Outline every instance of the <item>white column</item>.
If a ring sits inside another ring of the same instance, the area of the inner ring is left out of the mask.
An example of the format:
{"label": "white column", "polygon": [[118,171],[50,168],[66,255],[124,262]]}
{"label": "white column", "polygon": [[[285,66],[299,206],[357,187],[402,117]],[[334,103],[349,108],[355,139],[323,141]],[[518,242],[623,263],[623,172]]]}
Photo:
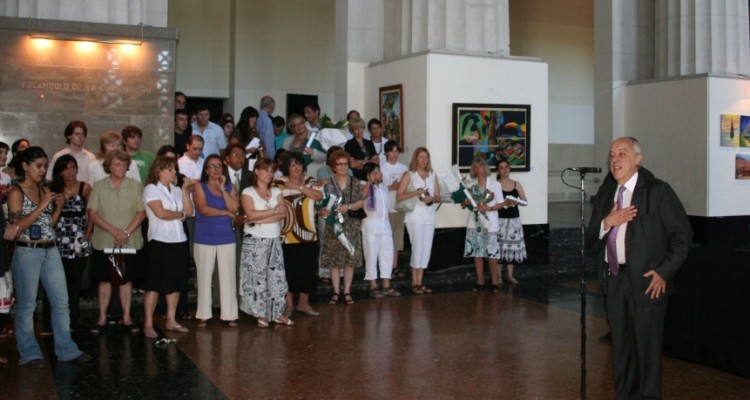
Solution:
{"label": "white column", "polygon": [[736,0],[656,0],[656,64],[657,78],[665,78],[705,73],[733,75],[741,74],[747,75],[750,70],[748,11],[748,2]]}
{"label": "white column", "polygon": [[[407,55],[429,50],[443,50],[470,53],[509,55],[509,21],[508,0],[385,0],[387,11],[390,3],[400,4],[400,17],[397,22],[400,30],[401,44],[400,55]],[[396,22],[391,19],[385,19],[385,30],[389,32]],[[384,54],[391,54],[392,50],[386,47]]]}

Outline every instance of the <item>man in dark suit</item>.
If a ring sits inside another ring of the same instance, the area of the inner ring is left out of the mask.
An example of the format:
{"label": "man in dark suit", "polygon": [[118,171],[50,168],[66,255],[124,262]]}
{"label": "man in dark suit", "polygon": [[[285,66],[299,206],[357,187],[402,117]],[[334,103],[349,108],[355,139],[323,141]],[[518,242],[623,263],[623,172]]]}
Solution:
{"label": "man in dark suit", "polygon": [[613,364],[617,399],[660,399],[662,395],[661,362],[664,320],[668,296],[673,290],[673,276],[687,257],[692,236],[692,229],[683,207],[670,185],[654,177],[653,173],[640,166],[643,157],[640,145],[636,139],[625,137],[614,140],[610,148],[609,155],[610,172],[597,193],[587,236],[587,243],[600,249],[601,258],[604,262],[603,287],[607,298],[606,307],[612,336]]}
{"label": "man in dark suit", "polygon": [[239,274],[244,233],[244,226],[245,214],[242,207],[242,190],[252,185],[252,173],[248,168],[249,164],[242,145],[238,143],[232,143],[225,149],[224,158],[224,163],[227,167],[227,173],[233,185],[237,186],[237,192],[240,202],[240,207],[235,222],[237,238],[237,244],[236,248],[237,252],[236,260],[237,266],[236,271]]}

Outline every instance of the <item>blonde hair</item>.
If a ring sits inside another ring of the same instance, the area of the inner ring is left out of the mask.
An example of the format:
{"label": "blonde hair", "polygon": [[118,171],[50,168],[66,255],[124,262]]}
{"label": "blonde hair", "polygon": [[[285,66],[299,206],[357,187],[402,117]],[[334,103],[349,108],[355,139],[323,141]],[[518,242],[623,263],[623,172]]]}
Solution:
{"label": "blonde hair", "polygon": [[105,159],[106,153],[105,146],[109,144],[117,142],[122,143],[122,138],[119,132],[114,130],[110,130],[103,133],[100,138],[100,149],[97,155],[97,159]]}
{"label": "blonde hair", "polygon": [[428,158],[428,162],[426,168],[427,172],[432,172],[431,161],[430,153],[427,148],[423,147],[419,147],[414,150],[409,166],[410,171],[417,171],[417,159],[419,154],[423,152],[427,154]]}
{"label": "blonde hair", "polygon": [[485,177],[489,177],[491,173],[490,168],[486,161],[486,160],[479,158],[475,158],[472,163],[471,165],[470,176],[472,178],[476,178],[473,167],[476,165],[481,165],[483,168],[485,172]]}

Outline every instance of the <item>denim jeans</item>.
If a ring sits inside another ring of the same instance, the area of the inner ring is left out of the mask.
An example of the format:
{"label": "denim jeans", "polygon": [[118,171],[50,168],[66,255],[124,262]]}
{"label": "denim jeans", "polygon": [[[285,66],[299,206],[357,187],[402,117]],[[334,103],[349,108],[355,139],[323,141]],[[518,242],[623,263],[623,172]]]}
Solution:
{"label": "denim jeans", "polygon": [[44,358],[34,334],[33,315],[36,305],[38,287],[40,280],[47,294],[51,306],[55,353],[60,361],[70,361],[82,354],[71,338],[66,278],[60,256],[57,247],[52,247],[47,249],[23,247],[16,247],[12,261],[12,269],[17,299],[16,330],[17,347],[20,355],[19,364],[24,364],[32,360]]}

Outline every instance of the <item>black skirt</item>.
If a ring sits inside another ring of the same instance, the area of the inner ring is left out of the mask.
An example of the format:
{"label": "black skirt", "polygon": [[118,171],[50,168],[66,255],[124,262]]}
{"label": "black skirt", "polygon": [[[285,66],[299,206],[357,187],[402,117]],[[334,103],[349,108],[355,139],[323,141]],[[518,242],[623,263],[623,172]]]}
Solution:
{"label": "black skirt", "polygon": [[188,284],[189,259],[188,246],[188,242],[168,243],[152,240],[149,243],[149,253],[147,266],[145,276],[145,290],[156,292],[160,294],[168,294],[187,290]]}
{"label": "black skirt", "polygon": [[282,246],[284,258],[284,263],[286,279],[291,293],[303,293],[310,294],[315,293],[317,288],[318,270],[318,242],[310,243],[284,244]]}
{"label": "black skirt", "polygon": [[[90,276],[92,281],[97,282],[110,282],[111,278],[111,263],[109,259],[109,254],[105,254],[104,251],[94,250],[90,260]],[[129,282],[140,279],[143,275],[143,261],[139,250],[134,254],[125,254],[125,281]]]}

